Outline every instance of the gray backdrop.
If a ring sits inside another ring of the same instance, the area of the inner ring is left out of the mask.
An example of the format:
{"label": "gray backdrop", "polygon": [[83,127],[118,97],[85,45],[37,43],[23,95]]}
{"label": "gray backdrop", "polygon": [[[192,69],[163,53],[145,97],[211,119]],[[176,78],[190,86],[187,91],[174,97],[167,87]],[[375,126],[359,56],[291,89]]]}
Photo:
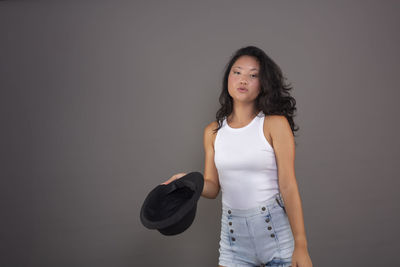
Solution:
{"label": "gray backdrop", "polygon": [[0,1],[0,99],[1,119],[0,266],[199,266],[218,266],[221,194],[215,200],[200,198],[194,224],[179,236],[167,237],[142,225],[139,219],[140,206],[150,190],[176,173],[204,170],[203,128],[215,119],[224,66],[234,51],[245,45],[257,45],[276,61],[294,87],[293,95],[297,101],[298,112],[295,121],[300,127],[296,141],[296,175],[302,199],[309,250],[315,267],[346,266],[399,266],[399,152],[399,46],[400,1],[226,1]]}

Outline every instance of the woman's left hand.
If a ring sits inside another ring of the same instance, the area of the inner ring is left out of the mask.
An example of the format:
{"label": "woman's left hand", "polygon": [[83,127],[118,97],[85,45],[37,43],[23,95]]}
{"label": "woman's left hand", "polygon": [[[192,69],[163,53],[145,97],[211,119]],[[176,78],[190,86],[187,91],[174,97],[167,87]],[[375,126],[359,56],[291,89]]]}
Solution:
{"label": "woman's left hand", "polygon": [[306,247],[297,247],[295,246],[292,256],[292,260],[291,267],[311,267],[313,266],[308,251]]}

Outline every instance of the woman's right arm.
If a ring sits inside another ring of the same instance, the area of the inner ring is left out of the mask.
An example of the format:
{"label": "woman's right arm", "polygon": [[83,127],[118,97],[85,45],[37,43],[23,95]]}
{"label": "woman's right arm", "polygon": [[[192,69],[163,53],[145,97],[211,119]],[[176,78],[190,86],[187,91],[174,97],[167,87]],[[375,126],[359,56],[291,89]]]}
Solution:
{"label": "woman's right arm", "polygon": [[204,132],[203,139],[205,155],[204,170],[204,185],[203,190],[201,196],[207,198],[214,199],[218,196],[220,189],[219,179],[217,170],[214,161],[214,139],[215,133],[214,135],[213,131],[218,125],[216,120],[205,127]]}
{"label": "woman's right arm", "polygon": [[[214,146],[213,142],[214,138],[213,129],[218,126],[217,122],[213,122],[205,127],[204,132],[203,139],[205,155],[205,164],[203,177],[204,179],[204,183],[203,190],[201,196],[207,198],[214,199],[218,196],[220,189],[219,179],[217,170],[214,161]],[[174,175],[162,184],[167,184],[187,174],[185,173],[179,173]]]}

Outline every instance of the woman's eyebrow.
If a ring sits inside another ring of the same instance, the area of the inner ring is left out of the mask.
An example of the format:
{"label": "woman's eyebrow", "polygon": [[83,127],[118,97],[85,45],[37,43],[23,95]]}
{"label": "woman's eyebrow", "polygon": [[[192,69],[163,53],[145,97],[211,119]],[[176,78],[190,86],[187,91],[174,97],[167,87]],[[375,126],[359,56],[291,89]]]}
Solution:
{"label": "woman's eyebrow", "polygon": [[[257,68],[254,68],[250,69],[250,71],[255,70],[259,70]],[[235,66],[232,68],[238,68],[243,69],[239,66]]]}

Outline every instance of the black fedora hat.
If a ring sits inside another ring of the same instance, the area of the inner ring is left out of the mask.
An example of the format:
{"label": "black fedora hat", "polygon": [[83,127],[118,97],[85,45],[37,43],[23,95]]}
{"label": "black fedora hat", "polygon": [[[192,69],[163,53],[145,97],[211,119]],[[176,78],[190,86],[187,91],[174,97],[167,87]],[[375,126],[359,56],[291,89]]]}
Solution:
{"label": "black fedora hat", "polygon": [[168,184],[161,184],[154,188],[147,196],[141,208],[140,217],[142,224],[149,229],[156,229],[164,235],[175,235],[183,232],[191,225],[195,217],[197,207],[197,203],[201,195],[203,189],[204,183],[203,175],[199,172],[190,172],[180,178],[173,181]]}

